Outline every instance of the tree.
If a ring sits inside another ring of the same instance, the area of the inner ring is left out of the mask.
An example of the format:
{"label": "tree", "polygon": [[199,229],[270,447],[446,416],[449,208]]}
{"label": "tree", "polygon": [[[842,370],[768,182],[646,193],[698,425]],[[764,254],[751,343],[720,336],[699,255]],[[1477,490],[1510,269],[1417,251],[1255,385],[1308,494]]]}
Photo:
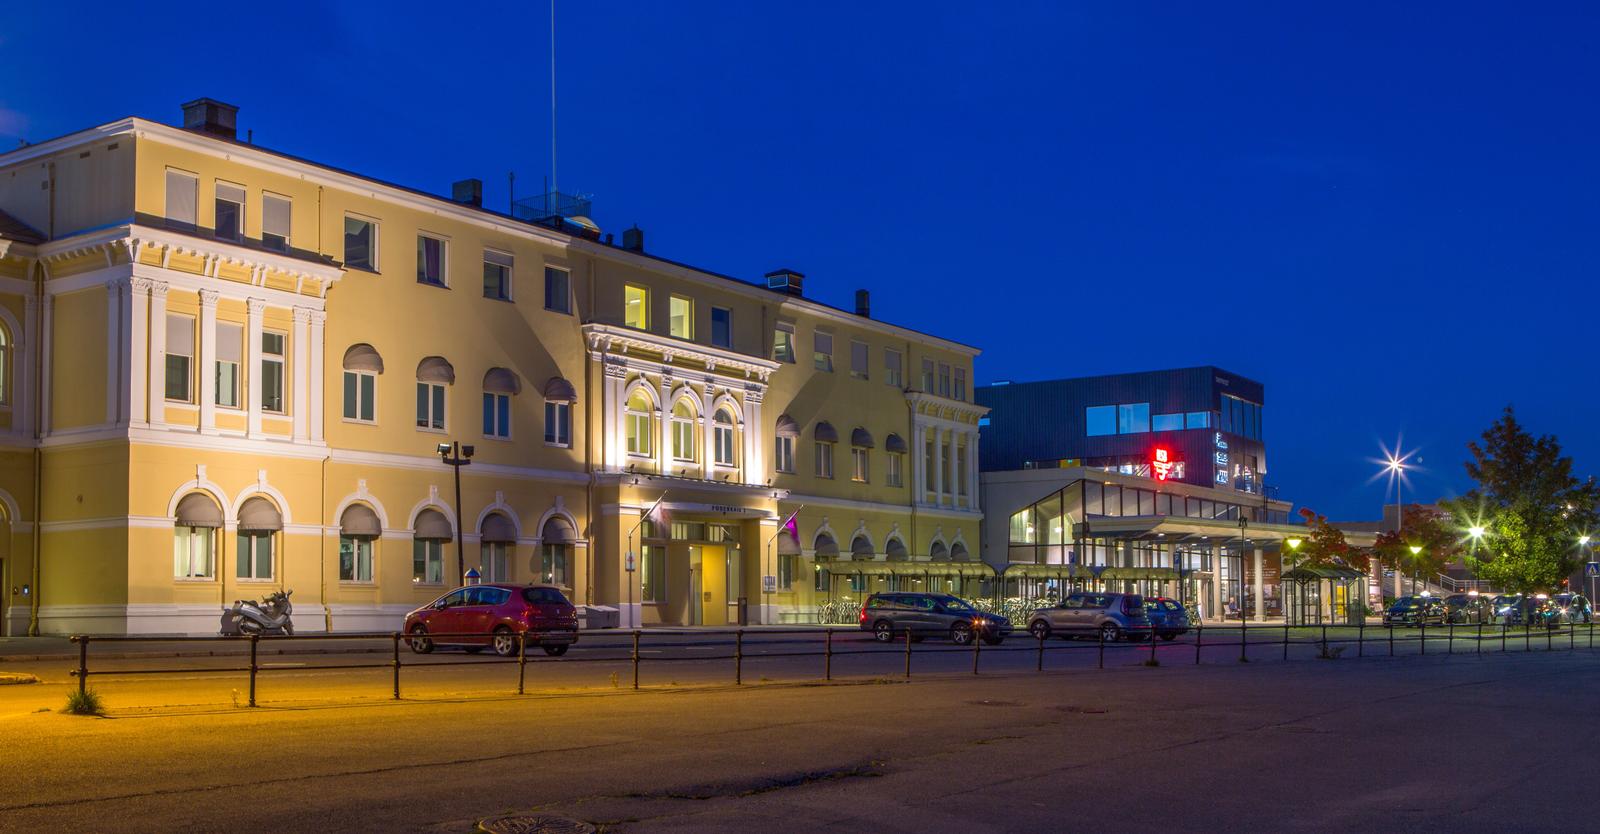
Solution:
{"label": "tree", "polygon": [[1307,533],[1303,542],[1298,549],[1291,551],[1297,567],[1304,565],[1318,567],[1337,566],[1349,566],[1353,548],[1347,543],[1343,531],[1330,524],[1326,517],[1318,514],[1308,508],[1301,508],[1300,515],[1305,519]]}
{"label": "tree", "polygon": [[[1395,570],[1402,574],[1426,579],[1435,576],[1462,553],[1463,536],[1452,527],[1449,515],[1431,508],[1413,505],[1402,508],[1400,530],[1379,533],[1372,550],[1384,568]],[[1416,553],[1411,552],[1413,547],[1419,548]]]}
{"label": "tree", "polygon": [[1553,588],[1574,572],[1582,561],[1577,539],[1595,529],[1600,492],[1593,478],[1581,481],[1572,473],[1572,459],[1563,455],[1559,442],[1551,435],[1534,437],[1517,422],[1513,408],[1508,406],[1501,417],[1482,434],[1482,441],[1467,444],[1472,457],[1464,464],[1476,487],[1459,498],[1442,503],[1462,526],[1481,527],[1484,535],[1469,548],[1467,560],[1477,575],[1506,590],[1523,593]]}

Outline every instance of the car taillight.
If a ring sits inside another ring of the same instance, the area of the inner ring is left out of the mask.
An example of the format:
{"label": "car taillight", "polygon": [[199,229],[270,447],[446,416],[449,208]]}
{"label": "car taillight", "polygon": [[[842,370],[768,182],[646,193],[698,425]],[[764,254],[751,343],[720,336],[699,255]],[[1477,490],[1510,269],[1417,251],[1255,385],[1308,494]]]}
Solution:
{"label": "car taillight", "polygon": [[859,615],[858,622],[865,622],[868,617],[868,611],[864,606],[860,611]]}

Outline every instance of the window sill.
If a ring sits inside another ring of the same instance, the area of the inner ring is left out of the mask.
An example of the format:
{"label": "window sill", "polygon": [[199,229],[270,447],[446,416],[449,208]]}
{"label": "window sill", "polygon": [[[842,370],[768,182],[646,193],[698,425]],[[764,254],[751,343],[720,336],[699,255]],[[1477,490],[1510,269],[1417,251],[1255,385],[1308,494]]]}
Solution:
{"label": "window sill", "polygon": [[180,576],[174,578],[174,582],[185,584],[210,584],[216,581],[216,577],[188,577]]}
{"label": "window sill", "polygon": [[[428,581],[420,580],[413,578],[413,587],[443,588],[445,584],[442,580],[438,581]],[[493,581],[491,580],[483,580],[486,581]]]}
{"label": "window sill", "polygon": [[654,457],[650,453],[632,452],[627,452],[626,455],[629,459],[640,461],[653,461]]}
{"label": "window sill", "polygon": [[344,268],[348,271],[352,270],[355,271],[368,273],[374,275],[382,275],[374,266],[370,266],[357,264],[345,263]]}
{"label": "window sill", "polygon": [[447,430],[441,427],[439,428],[424,426],[417,426],[416,431],[420,432],[436,434],[446,434]]}
{"label": "window sill", "polygon": [[290,415],[284,411],[276,411],[263,409],[261,412],[262,416],[266,419],[286,420],[290,419]]}
{"label": "window sill", "polygon": [[247,585],[259,586],[264,585],[271,585],[276,584],[276,579],[269,577],[267,578],[237,578],[236,583],[242,586]]}
{"label": "window sill", "polygon": [[547,440],[543,443],[546,447],[568,449],[572,448],[571,443],[554,442]]}
{"label": "window sill", "polygon": [[449,285],[441,282],[418,280],[416,283],[421,286],[425,286],[443,289],[450,289]]}
{"label": "window sill", "polygon": [[370,426],[376,426],[377,424],[375,420],[363,420],[352,418],[341,418],[341,422],[348,424]]}
{"label": "window sill", "polygon": [[513,439],[510,435],[504,436],[482,435],[482,440],[490,441],[511,442]]}
{"label": "window sill", "polygon": [[342,587],[378,588],[377,583],[372,580],[346,580],[342,579],[337,582]]}
{"label": "window sill", "polygon": [[572,316],[572,313],[570,309],[564,309],[552,308],[547,306],[543,308],[546,312],[550,312],[562,315]]}
{"label": "window sill", "polygon": [[506,303],[515,303],[513,298],[506,296],[502,296],[484,295],[483,299],[488,300]]}
{"label": "window sill", "polygon": [[165,404],[170,407],[175,407],[187,410],[197,410],[199,406],[191,401],[183,400],[165,399]]}

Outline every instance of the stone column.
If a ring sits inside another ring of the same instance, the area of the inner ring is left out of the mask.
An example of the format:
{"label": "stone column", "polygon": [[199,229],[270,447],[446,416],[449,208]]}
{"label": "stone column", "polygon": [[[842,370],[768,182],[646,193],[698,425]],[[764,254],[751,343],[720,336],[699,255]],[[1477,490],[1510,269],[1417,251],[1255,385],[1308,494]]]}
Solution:
{"label": "stone column", "polygon": [[[288,360],[291,364],[293,384],[291,391],[292,435],[295,442],[305,442],[309,440],[311,372],[309,359],[310,351],[310,323],[313,310],[303,307],[294,307],[293,312],[293,325],[291,355]],[[249,401],[253,403],[258,401],[262,388],[259,379],[261,373],[259,365],[252,367],[251,384],[254,388],[256,396],[250,396]],[[257,340],[255,349],[259,351],[260,340]]]}
{"label": "stone column", "polygon": [[1255,605],[1253,620],[1257,622],[1263,622],[1265,618],[1264,612],[1265,608],[1264,591],[1263,560],[1263,549],[1256,546],[1253,551],[1253,578]]}
{"label": "stone column", "polygon": [[[625,454],[624,375],[624,368],[606,362],[602,359],[603,382],[601,391],[602,405],[602,441],[604,445],[602,456],[605,468],[611,471],[619,471],[623,466]],[[574,408],[573,418],[577,419],[577,409]]]}
{"label": "stone column", "polygon": [[932,461],[934,472],[934,506],[941,506],[945,503],[944,498],[945,489],[944,478],[944,465],[943,430],[937,427],[931,427],[933,434],[933,446],[934,452]]}
{"label": "stone column", "polygon": [[199,334],[194,365],[199,377],[199,432],[206,434],[215,434],[216,380],[215,372],[216,348],[216,307],[219,295],[215,290],[199,290]]}
{"label": "stone column", "polygon": [[51,428],[51,408],[54,353],[52,341],[54,296],[47,290],[43,297],[42,324],[39,342],[42,353],[42,372],[38,387],[41,400],[39,409],[40,424],[37,428],[40,437],[50,436]]}
{"label": "stone column", "polygon": [[164,282],[152,281],[150,285],[148,371],[148,420],[151,427],[156,428],[165,426],[165,361],[167,334],[167,320],[166,301],[169,285]]}
{"label": "stone column", "polygon": [[658,469],[661,474],[672,474],[673,451],[669,446],[672,435],[670,417],[672,412],[671,391],[672,379],[664,375],[658,386],[660,404],[656,429],[658,441],[656,452],[658,463]]}
{"label": "stone column", "polygon": [[747,452],[743,460],[744,480],[746,484],[758,486],[766,484],[768,476],[768,468],[765,463],[765,449],[770,447],[764,431],[765,427],[762,414],[763,397],[759,392],[747,391],[745,395],[744,409],[745,411],[743,427]]}
{"label": "stone column", "polygon": [[115,426],[126,425],[129,419],[128,394],[130,367],[132,301],[130,279],[120,278],[107,282],[107,334],[108,354],[107,358],[106,423]]}
{"label": "stone column", "polygon": [[38,320],[39,306],[35,295],[29,293],[25,298],[24,312],[25,318],[21,326],[23,332],[18,335],[18,372],[14,375],[17,382],[14,393],[13,432],[26,437],[32,437],[34,405],[33,352],[43,350],[43,343],[35,329]]}
{"label": "stone column", "polygon": [[913,482],[912,487],[913,503],[917,505],[925,504],[927,488],[925,427],[918,425],[914,425],[910,452],[912,468],[911,478]]}
{"label": "stone column", "polygon": [[700,442],[701,448],[700,453],[701,477],[707,480],[712,480],[715,476],[713,447],[714,425],[714,400],[711,388],[708,384],[706,389],[699,415],[697,427],[701,436]]}
{"label": "stone column", "polygon": [[261,348],[265,303],[262,299],[249,298],[247,302],[247,318],[245,364],[249,371],[250,384],[258,388],[255,396],[246,395],[248,404],[247,421],[247,437],[258,438],[262,436],[262,403],[259,394],[259,381],[261,377]]}
{"label": "stone column", "polygon": [[310,312],[309,339],[309,356],[308,364],[310,395],[309,424],[310,440],[315,443],[322,442],[324,429],[323,415],[325,391],[324,350],[324,332],[326,315],[324,311],[314,310]]}
{"label": "stone column", "polygon": [[968,432],[968,449],[967,456],[968,466],[969,494],[968,508],[978,510],[980,506],[979,498],[981,487],[978,458],[979,434],[976,430]]}
{"label": "stone column", "polygon": [[131,426],[149,426],[149,403],[148,376],[150,360],[148,351],[150,332],[149,307],[150,280],[143,278],[131,278],[130,283],[130,306],[127,373],[129,403],[128,418]]}

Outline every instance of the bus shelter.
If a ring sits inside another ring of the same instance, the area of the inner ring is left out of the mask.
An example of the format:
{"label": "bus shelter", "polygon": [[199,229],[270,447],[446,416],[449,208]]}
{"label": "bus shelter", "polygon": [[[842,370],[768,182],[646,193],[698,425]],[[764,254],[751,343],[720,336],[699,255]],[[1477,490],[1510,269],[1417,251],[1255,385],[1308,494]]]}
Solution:
{"label": "bus shelter", "polygon": [[1289,625],[1336,624],[1356,625],[1362,622],[1366,614],[1363,590],[1365,574],[1352,568],[1341,565],[1315,566],[1302,565],[1282,574],[1281,578],[1287,589],[1286,621]]}

